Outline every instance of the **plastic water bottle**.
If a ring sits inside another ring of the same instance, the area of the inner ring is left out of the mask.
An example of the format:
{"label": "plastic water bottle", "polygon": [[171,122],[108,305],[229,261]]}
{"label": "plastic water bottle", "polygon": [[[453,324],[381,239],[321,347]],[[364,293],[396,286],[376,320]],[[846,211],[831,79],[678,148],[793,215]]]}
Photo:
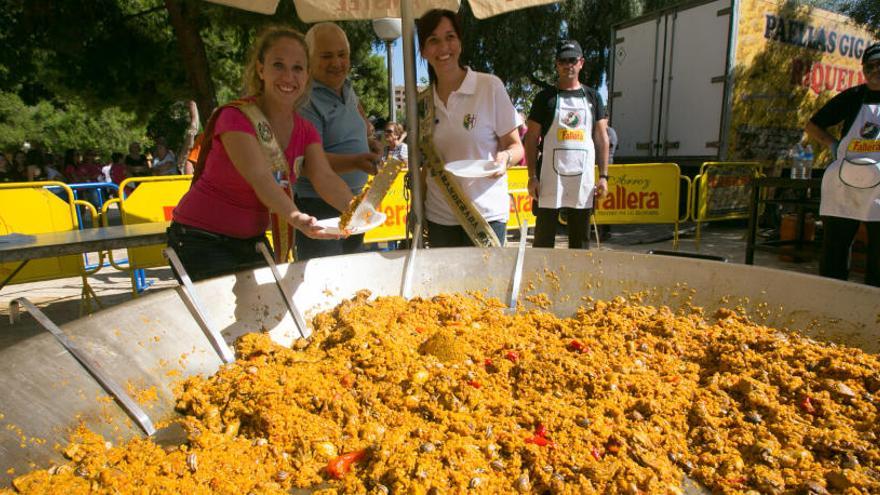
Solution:
{"label": "plastic water bottle", "polygon": [[807,144],[803,150],[801,171],[802,175],[801,179],[812,179],[812,170],[814,159],[814,154],[811,145]]}
{"label": "plastic water bottle", "polygon": [[803,161],[803,156],[804,150],[800,143],[798,143],[789,151],[790,173],[790,177],[793,179],[802,179]]}

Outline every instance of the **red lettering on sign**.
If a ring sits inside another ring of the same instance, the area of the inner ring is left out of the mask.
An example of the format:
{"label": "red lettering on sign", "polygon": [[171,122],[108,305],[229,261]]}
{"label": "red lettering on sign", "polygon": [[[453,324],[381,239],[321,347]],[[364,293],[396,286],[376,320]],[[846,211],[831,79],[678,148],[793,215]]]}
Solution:
{"label": "red lettering on sign", "polygon": [[848,67],[815,62],[800,59],[793,61],[791,68],[791,83],[809,88],[813,93],[818,94],[824,91],[841,91],[864,82],[864,76],[861,71]]}
{"label": "red lettering on sign", "polygon": [[659,198],[659,194],[655,191],[648,191],[630,192],[624,187],[618,185],[605,196],[604,200],[600,202],[596,202],[597,209],[610,210],[632,210],[659,209],[660,205]]}
{"label": "red lettering on sign", "polygon": [[380,208],[386,216],[386,220],[383,225],[386,227],[392,227],[398,225],[405,225],[408,211],[408,206],[405,204],[398,204],[396,205],[388,205]]}
{"label": "red lettering on sign", "polygon": [[173,209],[174,211],[175,206],[163,206],[163,212],[165,221],[171,221],[172,219]]}

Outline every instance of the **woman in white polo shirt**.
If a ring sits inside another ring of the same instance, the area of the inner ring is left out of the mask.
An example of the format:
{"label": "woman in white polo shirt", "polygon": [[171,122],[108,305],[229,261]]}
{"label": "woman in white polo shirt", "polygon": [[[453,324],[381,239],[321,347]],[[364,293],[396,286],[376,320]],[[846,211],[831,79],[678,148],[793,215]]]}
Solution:
{"label": "woman in white polo shirt", "polygon": [[447,178],[455,182],[470,206],[470,211],[477,213],[487,222],[495,238],[490,243],[483,237],[475,236],[473,228],[465,229],[459,219],[469,214],[454,211],[455,202],[442,186],[436,169],[427,170],[427,191],[425,203],[429,247],[444,247],[503,244],[509,215],[509,201],[507,181],[507,168],[522,161],[524,152],[517,129],[522,123],[500,79],[493,75],[476,72],[462,65],[459,60],[461,53],[461,29],[459,19],[454,12],[438,9],[427,12],[417,22],[420,53],[429,65],[429,76],[432,84],[434,117],[432,140],[436,152],[444,163],[467,159],[482,160],[494,160],[499,170],[490,177],[464,179],[446,174]]}

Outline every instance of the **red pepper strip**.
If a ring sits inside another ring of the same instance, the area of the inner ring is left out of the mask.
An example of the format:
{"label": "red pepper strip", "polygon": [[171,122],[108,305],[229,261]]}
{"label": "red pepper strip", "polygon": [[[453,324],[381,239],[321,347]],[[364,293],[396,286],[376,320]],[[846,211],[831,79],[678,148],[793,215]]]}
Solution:
{"label": "red pepper strip", "polygon": [[467,384],[474,388],[479,389],[481,388],[481,383],[475,380],[469,380],[471,381],[467,381]]}
{"label": "red pepper strip", "polygon": [[577,340],[572,340],[568,346],[569,350],[580,353],[588,352],[589,348]]}
{"label": "red pepper strip", "polygon": [[538,424],[535,431],[534,435],[531,437],[526,439],[525,442],[535,444],[539,446],[546,446],[551,448],[555,448],[555,443],[552,441],[546,438],[547,431],[546,427],[542,424]]}
{"label": "red pepper strip", "polygon": [[416,326],[414,329],[416,332],[420,334],[424,332],[425,330],[425,328],[420,326]]}
{"label": "red pepper strip", "polygon": [[747,478],[743,476],[739,477],[733,478],[729,478],[725,479],[726,482],[731,484],[740,485],[745,484],[747,480]]}
{"label": "red pepper strip", "polygon": [[542,436],[537,435],[533,435],[532,437],[526,439],[525,442],[535,444],[542,447],[546,446],[547,447],[554,448],[556,443]]}
{"label": "red pepper strip", "polygon": [[600,461],[601,461],[603,456],[601,452],[596,448],[594,448],[596,447],[592,448],[590,453],[595,460]]}
{"label": "red pepper strip", "polygon": [[366,450],[360,450],[341,455],[330,460],[327,466],[327,471],[330,476],[335,479],[339,479],[343,478],[345,474],[349,472],[353,463],[360,461],[366,454]]}
{"label": "red pepper strip", "polygon": [[489,368],[493,366],[493,362],[491,359],[487,358],[484,361],[484,367]]}
{"label": "red pepper strip", "polygon": [[810,414],[815,414],[816,410],[814,406],[812,405],[810,396],[805,396],[803,400],[801,401],[800,405],[802,409],[806,412]]}
{"label": "red pepper strip", "polygon": [[515,363],[519,360],[519,356],[517,352],[511,350],[506,353],[505,353],[504,357],[510,361]]}

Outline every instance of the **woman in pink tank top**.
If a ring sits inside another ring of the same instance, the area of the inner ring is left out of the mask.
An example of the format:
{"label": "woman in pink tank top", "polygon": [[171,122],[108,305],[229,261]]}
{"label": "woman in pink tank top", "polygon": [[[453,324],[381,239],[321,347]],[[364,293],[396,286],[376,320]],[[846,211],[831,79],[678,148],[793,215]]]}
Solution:
{"label": "woman in pink tank top", "polygon": [[[309,87],[307,48],[302,34],[288,27],[272,27],[263,32],[255,42],[244,74],[246,91],[251,96],[216,109],[207,126],[200,158],[191,187],[174,210],[168,233],[168,245],[174,248],[191,279],[198,280],[263,265],[262,256],[254,249],[257,242],[267,243],[265,233],[270,224],[270,211],[282,227],[290,226],[309,238],[334,239],[339,236],[325,233],[315,218],[299,211],[288,193],[298,170],[312,181],[322,198],[343,212],[352,198],[349,188],[327,163],[317,131],[309,122],[298,115],[297,108],[307,98]],[[262,112],[272,129],[259,128],[260,133],[271,132],[284,156],[288,169],[281,171],[274,170],[251,120],[240,108],[254,103]]]}

